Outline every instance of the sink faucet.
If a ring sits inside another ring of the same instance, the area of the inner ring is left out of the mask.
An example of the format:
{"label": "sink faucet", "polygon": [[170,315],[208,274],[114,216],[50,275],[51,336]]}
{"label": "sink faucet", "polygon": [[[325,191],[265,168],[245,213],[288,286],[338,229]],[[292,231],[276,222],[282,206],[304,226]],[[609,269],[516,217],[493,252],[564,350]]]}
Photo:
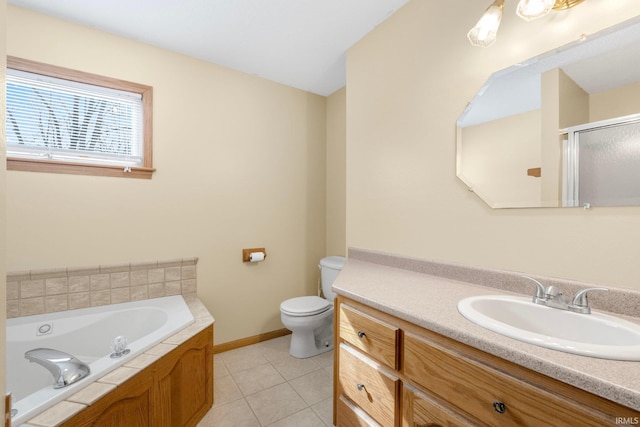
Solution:
{"label": "sink faucet", "polygon": [[69,354],[61,351],[45,348],[39,348],[30,350],[25,353],[25,358],[42,366],[48,370],[53,375],[54,379],[53,387],[57,389],[72,384],[89,375],[90,369],[88,365]]}
{"label": "sink faucet", "polygon": [[608,288],[597,287],[584,289],[578,292],[571,301],[564,297],[562,292],[559,291],[556,287],[552,286],[545,287],[537,280],[528,276],[521,276],[534,282],[536,286],[536,292],[533,298],[534,303],[547,306],[553,308],[565,310],[585,314],[591,314],[591,309],[588,303],[587,292],[595,290],[608,291]]}

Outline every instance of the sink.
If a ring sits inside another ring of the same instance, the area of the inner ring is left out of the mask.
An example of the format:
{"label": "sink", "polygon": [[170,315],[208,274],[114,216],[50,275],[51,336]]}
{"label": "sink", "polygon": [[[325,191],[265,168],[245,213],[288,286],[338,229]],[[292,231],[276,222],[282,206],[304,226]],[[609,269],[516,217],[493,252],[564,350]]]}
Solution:
{"label": "sink", "polygon": [[599,313],[583,314],[552,308],[533,303],[531,298],[493,295],[466,298],[458,302],[458,311],[467,319],[487,329],[518,340],[543,347],[575,354],[606,359],[632,361],[640,361],[640,325],[620,318]]}

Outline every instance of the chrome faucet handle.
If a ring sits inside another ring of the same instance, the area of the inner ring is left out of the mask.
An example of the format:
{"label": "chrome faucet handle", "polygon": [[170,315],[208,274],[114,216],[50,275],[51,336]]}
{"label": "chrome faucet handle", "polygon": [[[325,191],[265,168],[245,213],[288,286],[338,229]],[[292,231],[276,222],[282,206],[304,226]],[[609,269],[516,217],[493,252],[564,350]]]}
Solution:
{"label": "chrome faucet handle", "polygon": [[596,290],[604,291],[608,291],[608,288],[598,287],[592,288],[587,288],[580,291],[575,295],[569,308],[572,311],[580,312],[581,313],[588,314],[592,311],[589,306],[587,296],[588,292]]}
{"label": "chrome faucet handle", "polygon": [[552,286],[548,286],[545,291],[545,296],[555,297],[556,296],[562,295],[562,291],[561,293],[556,287],[551,285]]}
{"label": "chrome faucet handle", "polygon": [[534,296],[534,302],[538,299],[545,299],[546,295],[545,287],[537,280],[531,277],[524,275],[520,277],[528,279],[532,281],[536,284],[536,292]]}
{"label": "chrome faucet handle", "polygon": [[569,304],[568,300],[558,288],[552,285],[546,288],[544,298],[550,300],[554,300],[564,304]]}

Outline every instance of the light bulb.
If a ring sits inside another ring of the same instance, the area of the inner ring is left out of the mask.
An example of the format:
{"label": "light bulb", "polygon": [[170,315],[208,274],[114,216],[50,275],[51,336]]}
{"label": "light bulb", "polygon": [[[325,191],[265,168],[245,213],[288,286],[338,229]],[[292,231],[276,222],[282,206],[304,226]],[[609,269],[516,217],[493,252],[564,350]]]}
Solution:
{"label": "light bulb", "polygon": [[497,32],[499,28],[502,16],[504,4],[504,0],[495,0],[487,9],[473,28],[468,32],[467,36],[473,46],[487,47],[494,43],[496,39]]}
{"label": "light bulb", "polygon": [[518,4],[516,12],[518,16],[527,21],[530,21],[547,15],[551,10],[556,2],[555,0],[521,0]]}

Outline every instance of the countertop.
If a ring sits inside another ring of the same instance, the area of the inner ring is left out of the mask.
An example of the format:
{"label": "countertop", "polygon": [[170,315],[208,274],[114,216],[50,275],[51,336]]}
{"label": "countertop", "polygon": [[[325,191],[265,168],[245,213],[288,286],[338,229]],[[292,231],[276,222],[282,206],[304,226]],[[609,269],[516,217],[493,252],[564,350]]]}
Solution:
{"label": "countertop", "polygon": [[[417,271],[366,261],[358,258],[367,258],[358,252],[355,260],[350,249],[349,259],[333,285],[334,292],[440,334],[551,377],[610,400],[640,411],[640,362],[618,361],[586,357],[543,348],[500,335],[477,325],[464,318],[457,310],[457,303],[463,298],[482,295],[509,295],[524,296],[522,294]],[[627,320],[640,324],[640,318],[614,314]],[[409,259],[408,264],[417,262]]]}

